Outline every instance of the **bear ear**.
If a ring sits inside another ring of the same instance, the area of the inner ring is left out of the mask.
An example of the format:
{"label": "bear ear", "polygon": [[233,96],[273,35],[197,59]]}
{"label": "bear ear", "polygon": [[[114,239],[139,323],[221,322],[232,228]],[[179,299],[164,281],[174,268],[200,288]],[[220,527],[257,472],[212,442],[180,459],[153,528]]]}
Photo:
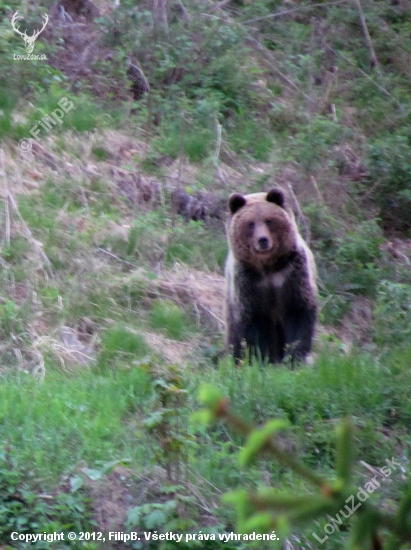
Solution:
{"label": "bear ear", "polygon": [[239,194],[232,194],[229,198],[229,208],[231,213],[234,214],[242,207],[246,204],[246,198]]}
{"label": "bear ear", "polygon": [[283,208],[285,200],[283,191],[281,189],[277,188],[273,188],[268,192],[266,197],[266,201],[274,203]]}

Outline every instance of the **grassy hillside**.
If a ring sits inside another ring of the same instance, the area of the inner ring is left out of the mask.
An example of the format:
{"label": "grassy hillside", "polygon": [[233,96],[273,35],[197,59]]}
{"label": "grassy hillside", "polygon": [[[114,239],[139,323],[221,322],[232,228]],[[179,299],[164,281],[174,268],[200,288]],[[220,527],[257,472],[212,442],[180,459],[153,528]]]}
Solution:
{"label": "grassy hillside", "polygon": [[[110,531],[230,533],[235,530],[235,512],[220,501],[226,490],[271,485],[281,493],[310,491],[306,483],[268,458],[245,470],[237,464],[237,452],[245,441],[224,425],[205,430],[190,415],[198,409],[197,392],[203,382],[212,382],[230,396],[233,408],[246,420],[258,425],[270,418],[287,418],[293,427],[281,439],[285,449],[319,472],[333,476],[335,464],[335,428],[346,415],[354,418],[357,458],[355,486],[362,486],[392,456],[402,464],[371,498],[385,510],[395,510],[409,477],[411,354],[411,232],[410,67],[410,3],[373,0],[324,2],[265,0],[168,0],[166,13],[151,2],[63,2],[60,9],[50,2],[0,2],[0,169],[1,213],[0,372],[0,547],[27,548],[28,544],[10,540],[11,533]],[[227,249],[224,227],[226,201],[231,192],[265,191],[276,185],[283,187],[297,216],[300,229],[314,251],[319,270],[320,318],[312,361],[293,370],[287,366],[235,365],[223,352],[224,263]],[[321,546],[317,540],[328,520],[295,529],[278,543],[202,542],[179,543],[178,548],[345,548],[350,519]],[[50,23],[36,41],[33,53],[47,56],[47,60],[14,59],[26,53],[23,40],[13,31],[10,21],[16,10],[24,17],[19,30],[40,28],[43,13],[50,14]],[[36,542],[34,548],[128,548],[124,543],[108,541]],[[176,542],[149,542],[131,548],[176,548]],[[62,104],[73,107],[49,123]]]}

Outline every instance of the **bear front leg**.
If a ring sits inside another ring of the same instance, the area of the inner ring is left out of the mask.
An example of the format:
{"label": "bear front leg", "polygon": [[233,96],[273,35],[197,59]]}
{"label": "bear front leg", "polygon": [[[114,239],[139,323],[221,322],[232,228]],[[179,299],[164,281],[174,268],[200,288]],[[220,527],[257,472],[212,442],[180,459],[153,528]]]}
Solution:
{"label": "bear front leg", "polygon": [[243,348],[242,343],[245,337],[245,333],[243,324],[234,315],[232,307],[228,307],[228,313],[226,322],[227,324],[227,332],[226,330],[227,338],[227,344],[228,352],[232,353],[237,363],[242,359],[243,353]]}
{"label": "bear front leg", "polygon": [[290,355],[293,362],[300,360],[304,361],[306,357],[311,351],[312,342],[316,320],[316,308],[311,307],[303,308],[294,308],[288,312],[283,324],[285,340],[285,351],[286,355]]}

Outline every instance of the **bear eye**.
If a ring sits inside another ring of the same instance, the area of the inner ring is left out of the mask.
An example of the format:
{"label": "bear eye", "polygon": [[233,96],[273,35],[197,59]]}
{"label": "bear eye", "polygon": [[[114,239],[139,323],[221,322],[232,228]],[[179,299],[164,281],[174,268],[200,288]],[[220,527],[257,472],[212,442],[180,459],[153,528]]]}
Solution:
{"label": "bear eye", "polygon": [[248,229],[254,229],[255,225],[255,222],[251,221],[253,222],[249,222],[248,225]]}
{"label": "bear eye", "polygon": [[266,218],[265,223],[267,227],[271,227],[275,224],[274,223],[272,219],[267,219]]}

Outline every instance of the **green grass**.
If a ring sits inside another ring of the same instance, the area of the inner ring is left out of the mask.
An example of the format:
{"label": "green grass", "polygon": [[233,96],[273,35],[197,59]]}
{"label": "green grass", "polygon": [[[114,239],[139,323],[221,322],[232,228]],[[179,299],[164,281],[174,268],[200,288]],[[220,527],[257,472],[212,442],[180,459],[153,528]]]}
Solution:
{"label": "green grass", "polygon": [[9,443],[20,464],[24,464],[38,476],[53,483],[64,473],[71,471],[82,461],[90,466],[112,460],[125,458],[142,462],[145,455],[144,447],[138,444],[133,430],[127,430],[127,419],[133,417],[149,393],[149,376],[138,368],[98,371],[87,368],[70,376],[58,371],[48,370],[44,382],[40,383],[28,374],[7,375],[2,377],[0,388],[0,440]]}
{"label": "green grass", "polygon": [[302,366],[294,371],[285,366],[270,366],[259,368],[256,363],[250,366],[244,365],[239,369],[233,369],[228,359],[221,364],[221,377],[226,373],[226,390],[241,414],[247,417],[254,416],[253,407],[266,417],[281,411],[293,422],[304,422],[306,418],[311,419],[318,418],[329,419],[354,414],[382,419],[389,414],[390,404],[385,401],[386,386],[389,380],[393,382],[389,369],[381,365],[371,356],[354,353],[350,355],[340,355],[337,350],[323,351],[313,366]]}
{"label": "green grass", "polygon": [[[132,366],[133,358],[139,357],[141,341],[119,325],[106,332],[103,347],[111,352],[118,362],[116,368],[94,369],[90,368],[67,375],[48,366],[44,382],[40,383],[26,373],[4,374],[0,388],[0,440],[8,443],[20,465],[27,468],[52,485],[64,474],[73,472],[80,463],[95,467],[114,460],[129,460],[132,469],[146,466],[151,455],[148,434],[136,429],[146,414],[157,414],[148,407],[152,393],[152,376],[144,366]],[[403,452],[398,447],[398,440],[405,447],[409,441],[407,431],[411,410],[406,389],[410,384],[411,375],[398,355],[387,359],[385,364],[374,361],[372,357],[354,353],[349,356],[341,355],[335,350],[326,350],[312,366],[303,366],[292,371],[286,367],[235,366],[231,360],[225,359],[218,370],[207,369],[201,373],[195,369],[184,371],[184,383],[189,390],[189,409],[196,410],[196,389],[205,379],[218,385],[230,396],[234,410],[247,420],[260,423],[271,417],[289,418],[293,427],[283,436],[306,463],[325,471],[332,471],[334,456],[334,428],[345,415],[352,415],[357,428],[357,442],[361,459],[373,465],[383,464],[385,459]],[[197,431],[197,445],[190,454],[190,469],[223,491],[239,486],[250,487],[263,482],[267,474],[278,487],[306,490],[299,482],[273,462],[261,461],[262,468],[240,469],[236,461],[236,453],[241,439],[220,426],[210,431]],[[221,517],[230,521],[230,512],[220,509]],[[210,489],[209,485],[201,489],[206,498]],[[160,377],[167,376],[167,369],[163,365]],[[399,411],[398,417],[393,417],[394,409]],[[389,426],[389,435],[381,429]]]}
{"label": "green grass", "polygon": [[191,162],[199,162],[207,158],[212,152],[215,139],[214,132],[209,128],[211,119],[205,120],[197,120],[188,122],[179,120],[163,122],[159,132],[160,135],[154,139],[152,143],[153,148],[152,155],[160,154],[169,156],[175,159],[182,155],[186,156]]}
{"label": "green grass", "polygon": [[171,233],[165,255],[165,261],[167,266],[171,266],[176,262],[185,264],[200,270],[205,269],[209,269],[218,272],[222,272],[227,254],[227,246],[225,233],[222,226],[210,227],[205,226],[203,222],[189,222],[188,226],[180,221]]}
{"label": "green grass", "polygon": [[193,331],[193,327],[184,311],[175,304],[167,300],[158,300],[153,303],[153,306],[149,316],[149,322],[152,329],[162,331],[170,338],[178,340],[182,340],[188,338]]}
{"label": "green grass", "polygon": [[[260,367],[256,364],[235,369],[230,360],[223,360],[218,372],[207,372],[207,381],[219,385],[229,397],[235,411],[243,418],[256,423],[272,418],[287,418],[293,426],[292,437],[294,446],[298,440],[299,452],[307,461],[321,468],[332,468],[334,457],[334,428],[345,416],[352,416],[358,429],[358,441],[362,459],[374,464],[382,461],[393,452],[396,440],[407,432],[411,409],[406,389],[411,382],[411,375],[399,361],[398,355],[381,362],[369,355],[354,352],[349,355],[340,355],[337,350],[325,349],[313,366],[303,366],[295,370],[284,367]],[[204,380],[204,376],[197,377],[198,385]],[[404,362],[406,355],[405,350],[400,357]]]}
{"label": "green grass", "polygon": [[166,267],[171,267],[177,263],[191,266],[198,270],[207,269],[215,271],[222,271],[227,253],[227,246],[225,232],[222,224],[208,227],[202,222],[191,221],[187,224],[179,217],[172,223],[172,214],[169,208],[143,213],[139,213],[130,230],[128,241],[114,235],[107,235],[103,244],[124,260],[152,267],[163,261]]}
{"label": "green grass", "polygon": [[234,151],[248,156],[260,161],[268,161],[269,155],[273,148],[273,138],[265,124],[261,121],[250,119],[246,113],[241,113],[238,119],[229,132],[229,142]]}
{"label": "green grass", "polygon": [[150,349],[144,338],[140,334],[134,333],[124,326],[119,324],[108,329],[105,333],[102,340],[100,357],[99,358],[99,364],[104,367],[112,367],[113,360],[119,357],[124,360],[132,361],[143,357],[149,353]]}
{"label": "green grass", "polygon": [[[166,493],[182,493],[186,508],[180,519],[192,523],[194,530],[210,521],[235,532],[234,513],[220,502],[220,495],[229,489],[272,485],[280,491],[305,492],[309,488],[292,473],[265,458],[249,469],[239,468],[236,454],[245,441],[222,424],[206,430],[191,423],[189,413],[198,409],[196,390],[205,380],[216,384],[229,396],[233,409],[247,421],[259,425],[271,418],[288,418],[292,428],[280,435],[285,449],[322,473],[334,473],[335,428],[346,415],[354,418],[357,459],[377,468],[394,455],[407,463],[411,439],[410,368],[410,278],[408,245],[410,187],[409,121],[410,89],[406,70],[410,50],[409,25],[405,8],[384,2],[364,3],[365,17],[381,67],[372,69],[355,5],[342,10],[337,6],[309,7],[305,1],[291,17],[270,17],[280,3],[237,1],[225,18],[197,16],[202,3],[184,3],[189,19],[170,12],[168,37],[152,31],[151,11],[121,4],[114,19],[96,23],[117,46],[94,71],[101,98],[86,94],[92,83],[78,79],[71,83],[79,93],[72,97],[66,86],[67,78],[43,62],[13,62],[13,50],[23,53],[23,44],[10,27],[4,7],[0,41],[2,74],[7,75],[0,91],[0,137],[5,138],[4,173],[12,183],[30,179],[31,162],[40,174],[38,191],[17,197],[20,212],[34,239],[29,238],[20,219],[4,206],[1,213],[2,265],[0,281],[0,343],[2,351],[0,398],[0,487],[10,526],[17,525],[34,492],[66,495],[61,486],[84,466],[98,469],[112,461],[128,459],[131,473],[151,477],[141,494],[158,517]],[[313,365],[287,366],[235,365],[229,357],[219,361],[223,330],[196,326],[191,317],[192,307],[160,291],[169,271],[222,273],[228,247],[223,224],[186,222],[171,209],[170,192],[178,183],[194,194],[198,189],[228,195],[233,191],[269,189],[276,181],[292,188],[311,224],[312,244],[320,271],[321,323],[336,333],[318,344]],[[47,155],[38,152],[23,158],[13,143],[26,135],[34,123],[54,110],[63,95],[72,100],[74,107],[41,143],[62,161],[50,173]],[[149,166],[162,193],[162,206],[130,205],[116,187],[115,168],[139,175],[149,183]],[[135,52],[153,90],[137,103],[112,101],[107,108],[102,98],[127,93],[124,52]],[[59,366],[60,326],[70,326],[96,350],[97,363]],[[148,331],[188,347],[198,343],[194,360],[172,366],[156,357],[144,335]],[[189,483],[186,488],[169,489],[161,474],[168,461],[179,460]],[[358,337],[358,347],[344,355],[339,337],[342,319]],[[398,502],[403,480],[394,479],[383,496],[386,509]],[[12,478],[17,471],[20,487],[27,476],[27,491],[19,506],[10,502],[6,493],[18,494]],[[30,521],[39,516],[42,529],[54,518],[39,497]],[[79,519],[76,494],[66,493],[74,504],[58,525]],[[311,531],[322,532],[321,522],[301,533],[301,546],[315,546]],[[45,361],[45,377],[42,383],[29,374],[40,357]],[[116,129],[123,120],[124,135],[117,145],[103,128]],[[342,548],[345,535],[342,531],[326,542],[330,550]],[[262,46],[244,39],[251,29],[241,23],[251,19],[254,37]],[[53,273],[45,272],[42,250],[51,262]],[[41,40],[35,50],[48,52],[51,43]],[[119,231],[110,222],[129,228],[128,239]],[[201,495],[201,510],[195,504],[194,494]],[[115,28],[119,21],[126,31],[118,34]],[[91,327],[89,335],[79,328]]]}

